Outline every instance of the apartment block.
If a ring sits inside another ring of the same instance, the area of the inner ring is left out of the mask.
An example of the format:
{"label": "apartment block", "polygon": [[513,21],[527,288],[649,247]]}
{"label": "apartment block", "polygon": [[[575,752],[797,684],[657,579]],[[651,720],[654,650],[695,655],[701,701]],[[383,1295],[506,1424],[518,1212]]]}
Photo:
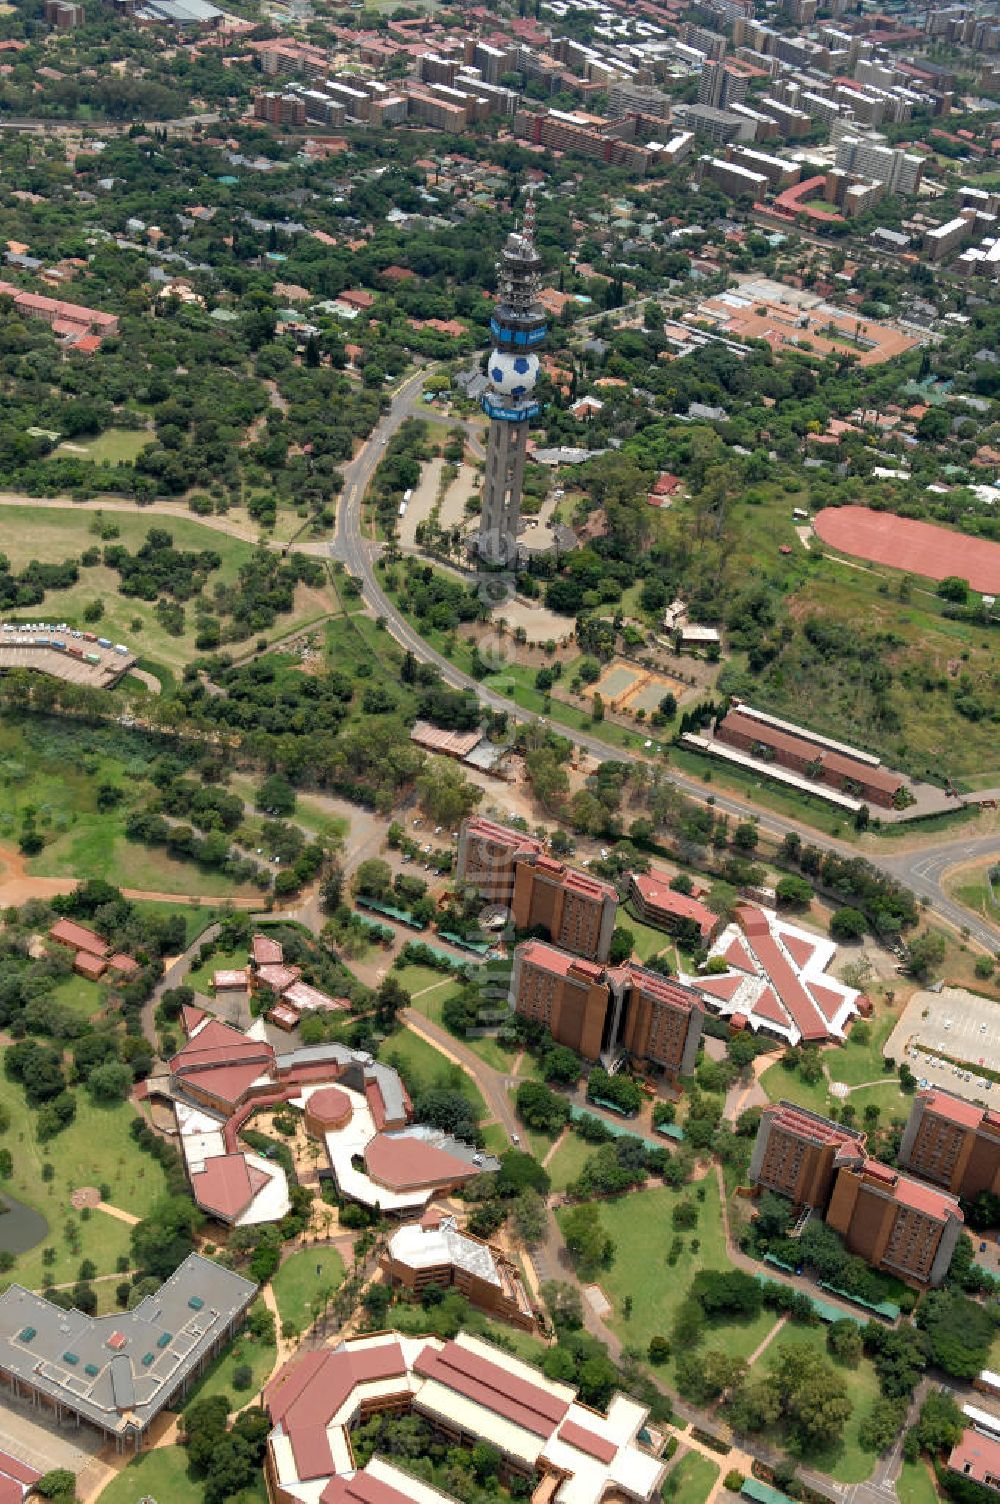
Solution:
{"label": "apartment block", "polygon": [[754,202],[763,202],[768,186],[768,178],[763,174],[722,158],[706,156],[702,158],[699,164],[700,175],[716,183],[725,193],[735,198],[752,198]]}
{"label": "apartment block", "polygon": [[684,104],[674,107],[674,121],[700,138],[720,144],[726,144],[735,140],[753,140],[755,135],[755,127],[752,121],[732,112],[701,104]]}
{"label": "apartment block", "polygon": [[650,161],[650,153],[646,147],[616,138],[605,133],[608,123],[596,117],[556,110],[537,113],[520,109],[514,119],[514,135],[550,149],[589,157],[642,173],[646,171]]}
{"label": "apartment block", "polygon": [[926,231],[924,235],[924,249],[929,259],[935,262],[942,260],[961,245],[971,234],[975,225],[975,211],[964,210],[955,218]]}
{"label": "apartment block", "polygon": [[752,1182],[789,1199],[797,1207],[804,1206],[823,1212],[829,1203],[840,1155],[855,1156],[864,1150],[865,1139],[862,1133],[832,1122],[803,1108],[783,1101],[764,1109],[751,1160],[749,1174]]}
{"label": "apartment block", "polygon": [[874,132],[864,134],[841,134],[836,147],[836,166],[842,170],[882,183],[889,194],[912,195],[919,190],[924,165],[922,157],[888,145],[884,137]]}
{"label": "apartment block", "polygon": [[843,1238],[845,1247],[876,1268],[886,1270],[913,1284],[940,1285],[948,1270],[964,1221],[957,1197],[869,1158],[865,1135],[785,1102],[764,1109],[748,1172],[752,1183],[786,1197],[797,1206],[813,1208]]}
{"label": "apartment block", "polygon": [[303,98],[295,94],[270,91],[256,95],[253,105],[254,117],[278,125],[303,125],[306,119],[306,107]]}
{"label": "apartment block", "polygon": [[899,1162],[903,1168],[965,1200],[972,1200],[982,1192],[1000,1194],[1000,1113],[990,1108],[984,1108],[935,1087],[918,1094],[914,1101],[899,1150]]}
{"label": "apartment block", "polygon": [[699,79],[698,103],[715,107],[724,110],[729,109],[735,104],[741,104],[745,101],[750,77],[749,72],[735,63],[706,60]]}
{"label": "apartment block", "polygon": [[485,899],[508,908],[512,905],[517,861],[539,856],[544,853],[544,842],[527,834],[476,815],[466,820],[460,830],[455,873],[457,885],[473,888]]}
{"label": "apartment block", "polygon": [[541,855],[516,862],[514,889],[511,908],[517,930],[544,930],[557,946],[600,963],[608,959],[619,899],[614,888],[547,856]]}
{"label": "apartment block", "polygon": [[680,33],[683,44],[696,49],[710,59],[719,60],[725,55],[727,45],[725,36],[691,22],[685,22]]}
{"label": "apartment block", "polygon": [[673,1080],[693,1073],[704,1017],[704,1007],[694,989],[629,962],[612,969],[578,958],[542,941],[532,940],[517,947],[510,985],[510,1004],[519,1015],[543,1025],[557,1042],[568,1045],[590,1061],[614,1057],[624,1048],[635,1058],[649,1062]]}
{"label": "apartment block", "polygon": [[618,120],[636,114],[666,121],[670,115],[671,101],[669,96],[662,91],[652,86],[623,81],[619,81],[611,85],[608,96],[608,115],[613,120]]}
{"label": "apartment block", "polygon": [[730,161],[754,173],[763,175],[772,191],[778,191],[797,184],[801,177],[801,167],[799,163],[787,161],[773,155],[742,146],[728,148],[727,155]]}
{"label": "apartment block", "polygon": [[85,11],[82,4],[71,3],[71,0],[46,0],[44,11],[45,21],[58,29],[73,29],[84,24],[85,20]]}
{"label": "apartment block", "polygon": [[867,1157],[860,1164],[839,1170],[826,1217],[827,1223],[842,1236],[848,1250],[861,1256],[872,1266],[919,1284],[939,1285],[944,1280],[963,1225],[963,1216],[957,1199]]}

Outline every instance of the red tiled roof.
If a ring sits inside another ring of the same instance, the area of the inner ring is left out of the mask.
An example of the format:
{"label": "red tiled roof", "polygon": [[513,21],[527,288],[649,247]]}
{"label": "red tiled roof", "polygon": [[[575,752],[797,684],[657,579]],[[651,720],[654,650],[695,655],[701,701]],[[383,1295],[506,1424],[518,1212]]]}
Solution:
{"label": "red tiled roof", "polygon": [[274,1061],[274,1052],[270,1045],[248,1039],[245,1035],[216,1019],[211,1020],[195,1032],[169,1064],[173,1073],[187,1073],[202,1067],[229,1066],[251,1061],[263,1065]]}
{"label": "red tiled roof", "polygon": [[123,953],[115,953],[110,957],[109,966],[123,975],[131,975],[139,970],[139,964],[134,958]]}
{"label": "red tiled roof", "polygon": [[527,834],[479,816],[474,816],[466,821],[465,830],[467,836],[484,839],[492,843],[508,846],[512,850],[542,853],[544,848],[542,842]]}
{"label": "red tiled roof", "polygon": [[442,1385],[479,1404],[535,1435],[548,1439],[554,1427],[563,1421],[569,1409],[569,1401],[516,1376],[504,1367],[469,1351],[453,1341],[448,1341],[440,1352],[426,1348],[413,1365],[415,1372]]}
{"label": "red tiled roof", "polygon": [[603,973],[602,968],[599,964],[577,957],[539,940],[530,940],[521,947],[519,952],[522,962],[537,967],[542,970],[562,976],[575,976],[588,983],[599,982]]}
{"label": "red tiled roof", "polygon": [[349,1478],[342,1475],[333,1477],[320,1495],[320,1504],[412,1504],[412,1495],[405,1494],[365,1470],[361,1470]]}
{"label": "red tiled roof", "polygon": [[406,1363],[398,1340],[358,1350],[337,1352],[326,1350],[310,1353],[285,1365],[265,1387],[264,1402],[274,1425],[281,1424],[290,1440],[299,1479],[303,1481],[323,1477],[333,1472],[333,1461],[325,1428],[358,1383],[406,1375]]}
{"label": "red tiled roof", "polygon": [[790,733],[746,715],[737,709],[731,709],[721,723],[720,731],[734,731],[760,744],[805,760],[807,763],[820,762],[824,768],[838,776],[891,795],[904,783],[902,776],[880,767],[863,762],[800,736]]}
{"label": "red tiled roof", "polygon": [[736,969],[751,974],[756,974],[757,970],[752,957],[740,937],[735,937],[727,948],[724,957],[728,964]]}
{"label": "red tiled roof", "polygon": [[26,1486],[32,1485],[40,1480],[43,1475],[40,1471],[30,1466],[19,1459],[4,1451],[0,1451],[0,1473],[17,1482]]}
{"label": "red tiled roof", "polygon": [[617,1454],[618,1448],[615,1443],[572,1421],[565,1421],[558,1432],[559,1438],[568,1444],[605,1464],[609,1464]]}
{"label": "red tiled roof", "polygon": [[784,1028],[788,1027],[789,1019],[788,1015],[781,1005],[772,987],[768,986],[763,989],[753,1006],[752,1011],[754,1015],[763,1018]]}
{"label": "red tiled roof", "polygon": [[74,959],[74,969],[86,978],[97,981],[104,973],[107,968],[107,962],[102,958],[84,950],[77,950]]}
{"label": "red tiled roof", "polygon": [[960,1440],[953,1449],[948,1460],[948,1466],[951,1471],[969,1477],[981,1485],[986,1483],[987,1476],[994,1478],[1000,1476],[1000,1442],[970,1427],[963,1432]]}
{"label": "red tiled roof", "polygon": [[673,890],[664,874],[655,872],[645,874],[633,873],[630,880],[645,905],[682,919],[689,919],[697,923],[703,936],[710,934],[716,923],[716,915],[692,896]]}
{"label": "red tiled roof", "polygon": [[215,1156],[205,1161],[203,1170],[192,1172],[192,1187],[198,1204],[206,1210],[227,1220],[235,1219],[249,1206],[254,1197],[267,1181],[268,1177],[261,1171],[250,1165],[242,1153]]}
{"label": "red tiled roof", "polygon": [[207,1016],[206,1011],[192,1005],[184,1005],[181,1010],[181,1023],[189,1037],[192,1032]]}
{"label": "red tiled roof", "polygon": [[458,1180],[469,1178],[477,1172],[473,1165],[411,1134],[392,1135],[380,1133],[369,1142],[364,1152],[365,1165],[373,1179],[393,1190],[402,1190],[433,1185],[446,1185]]}
{"label": "red tiled roof", "polygon": [[784,946],[800,969],[805,967],[815,952],[817,946],[806,938],[786,934],[782,936]]}
{"label": "red tiled roof", "polygon": [[259,933],[253,935],[251,944],[253,960],[259,965],[272,964],[281,964],[283,960],[283,947],[278,941],[268,936]]}
{"label": "red tiled roof", "polygon": [[49,929],[49,938],[79,951],[84,951],[96,956],[107,956],[112,948],[92,930],[67,919],[60,919]]}
{"label": "red tiled roof", "polygon": [[789,1102],[782,1101],[778,1104],[765,1106],[764,1113],[776,1125],[795,1135],[823,1143],[831,1143],[861,1149],[866,1136],[858,1130],[851,1130]]}
{"label": "red tiled roof", "polygon": [[246,1063],[231,1065],[221,1065],[191,1073],[188,1079],[194,1088],[231,1105],[236,1105],[249,1086],[261,1075],[263,1067],[259,1064]]}
{"label": "red tiled roof", "polygon": [[730,1001],[739,989],[743,982],[743,978],[738,975],[707,975],[698,978],[698,986],[705,993],[722,1001]]}
{"label": "red tiled roof", "polygon": [[349,1117],[352,1111],[352,1103],[347,1093],[333,1086],[328,1086],[314,1092],[308,1099],[307,1110],[310,1114],[327,1122],[340,1122]]}
{"label": "red tiled roof", "polygon": [[282,963],[266,963],[258,966],[257,973],[258,980],[269,987],[279,995],[300,978],[300,968]]}
{"label": "red tiled roof", "polygon": [[920,1094],[927,1111],[954,1123],[967,1128],[977,1128],[986,1116],[982,1108],[970,1102],[939,1090],[931,1089]]}
{"label": "red tiled roof", "polygon": [[737,909],[737,917],[745,932],[752,936],[751,944],[758,961],[771,979],[782,1005],[806,1040],[826,1039],[828,1031],[817,1009],[792,966],[771,934],[766,918],[760,910],[749,909],[745,906]]}

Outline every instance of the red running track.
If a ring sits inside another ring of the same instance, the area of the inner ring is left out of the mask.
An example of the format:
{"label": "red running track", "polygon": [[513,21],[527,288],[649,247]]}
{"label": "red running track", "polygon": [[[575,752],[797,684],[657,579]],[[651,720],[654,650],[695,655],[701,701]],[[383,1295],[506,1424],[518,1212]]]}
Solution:
{"label": "red running track", "polygon": [[963,578],[978,592],[1000,594],[1000,544],[954,532],[941,526],[853,505],[825,508],[814,519],[814,530],[824,542],[844,553],[936,580],[952,576]]}

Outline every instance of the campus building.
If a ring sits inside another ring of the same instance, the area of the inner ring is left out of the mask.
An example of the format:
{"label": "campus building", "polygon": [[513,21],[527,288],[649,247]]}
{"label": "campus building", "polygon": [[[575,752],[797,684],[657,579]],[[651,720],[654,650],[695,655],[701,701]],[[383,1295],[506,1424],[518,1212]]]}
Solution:
{"label": "campus building", "polygon": [[826,1211],[841,1156],[855,1156],[864,1149],[865,1135],[785,1101],[764,1107],[748,1172],[753,1183],[787,1198],[796,1205]]}
{"label": "campus building", "polygon": [[905,781],[902,775],[882,767],[878,758],[767,714],[745,704],[736,702],[716,728],[716,739],[725,744],[836,789],[850,793],[870,804],[890,809]]}
{"label": "campus building", "polygon": [[115,1443],[117,1451],[140,1450],[150,1425],[165,1408],[178,1408],[193,1381],[231,1342],[256,1294],[256,1284],[193,1252],[153,1294],[146,1297],[133,1309],[96,1317],[54,1305],[41,1296],[14,1283],[0,1294],[0,1381],[15,1397],[30,1398],[36,1406],[53,1414],[58,1424],[72,1419],[92,1425]]}
{"label": "campus building", "polygon": [[417,1415],[453,1444],[470,1447],[484,1442],[499,1455],[501,1479],[511,1484],[516,1479],[538,1504],[599,1504],[607,1498],[639,1504],[658,1498],[666,1468],[650,1441],[647,1408],[626,1395],[614,1393],[604,1414],[578,1402],[573,1386],[548,1379],[532,1365],[463,1332],[453,1341],[388,1333],[342,1341],[337,1347],[310,1352],[288,1362],[264,1389],[264,1402],[272,1423],[265,1460],[265,1483],[272,1504],[458,1504],[405,1469],[376,1453],[362,1470],[356,1468],[351,1445],[351,1430],[376,1414]]}
{"label": "campus building", "polygon": [[792,924],[772,910],[742,903],[736,910],[733,921],[720,934],[709,951],[709,961],[725,962],[725,970],[681,977],[684,982],[698,990],[707,1006],[732,1021],[732,1026],[770,1034],[792,1045],[844,1039],[851,1019],[867,1005],[861,994],[828,974],[837,950],[836,942]]}
{"label": "campus building", "polygon": [[440,1290],[455,1288],[473,1305],[524,1330],[534,1330],[536,1323],[531,1301],[518,1267],[498,1248],[457,1228],[455,1218],[431,1207],[418,1222],[406,1223],[390,1236],[380,1265],[390,1285],[400,1286],[419,1297],[432,1285]]}
{"label": "campus building", "polygon": [[899,1163],[905,1169],[967,1201],[974,1200],[982,1191],[1000,1195],[1000,1112],[977,1105],[937,1087],[918,1093],[914,1100],[899,1151]]}
{"label": "campus building", "polygon": [[865,1135],[784,1102],[764,1110],[750,1163],[751,1182],[823,1215],[827,1224],[841,1236],[848,1251],[860,1256],[870,1265],[917,1285],[940,1285],[946,1274],[965,1220],[956,1197],[870,1158],[867,1152]]}
{"label": "campus building", "polygon": [[456,873],[457,883],[474,888],[483,898],[509,909],[517,930],[543,930],[559,948],[601,963],[608,958],[618,902],[615,888],[546,855],[542,842],[479,817],[465,821],[460,834]]}
{"label": "campus building", "polygon": [[705,1013],[697,993],[677,982],[630,962],[617,967],[606,967],[578,958],[542,941],[533,940],[517,947],[511,976],[510,1003],[519,1015],[544,1025],[558,1043],[565,1044],[589,1060],[613,1059],[624,1049],[636,1059],[648,1061],[672,1080],[693,1073]]}

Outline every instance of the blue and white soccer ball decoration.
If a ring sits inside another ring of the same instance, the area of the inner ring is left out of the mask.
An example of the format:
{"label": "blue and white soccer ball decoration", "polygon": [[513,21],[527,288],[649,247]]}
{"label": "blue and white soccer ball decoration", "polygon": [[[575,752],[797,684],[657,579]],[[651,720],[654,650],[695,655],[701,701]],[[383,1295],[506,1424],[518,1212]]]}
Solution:
{"label": "blue and white soccer ball decoration", "polygon": [[537,356],[530,354],[518,354],[494,349],[489,357],[488,374],[494,391],[516,402],[522,401],[531,393],[538,379],[539,363]]}

